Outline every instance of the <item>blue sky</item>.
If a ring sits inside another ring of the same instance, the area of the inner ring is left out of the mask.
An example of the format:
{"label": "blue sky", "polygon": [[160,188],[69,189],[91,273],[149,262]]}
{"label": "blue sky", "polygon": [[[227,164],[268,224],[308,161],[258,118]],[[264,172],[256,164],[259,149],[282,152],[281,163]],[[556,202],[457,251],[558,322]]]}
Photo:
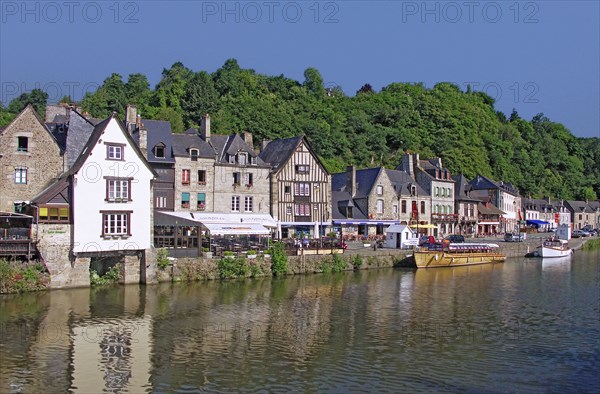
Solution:
{"label": "blue sky", "polygon": [[600,2],[596,1],[280,1],[60,1],[30,2],[1,0],[0,5],[0,98],[5,104],[19,94],[37,87],[46,88],[51,98],[56,100],[66,93],[79,100],[86,90],[92,90],[114,71],[126,77],[138,71],[147,75],[153,87],[159,80],[161,71],[179,60],[191,69],[213,72],[229,58],[236,58],[241,67],[272,75],[282,75],[302,81],[306,67],[317,67],[328,86],[340,85],[347,94],[352,95],[366,82],[378,90],[392,82],[423,82],[428,88],[441,81],[451,81],[465,89],[468,82],[477,90],[484,90],[498,101],[495,108],[509,114],[514,107],[526,120],[541,112],[553,120],[565,124],[575,136],[600,138]]}

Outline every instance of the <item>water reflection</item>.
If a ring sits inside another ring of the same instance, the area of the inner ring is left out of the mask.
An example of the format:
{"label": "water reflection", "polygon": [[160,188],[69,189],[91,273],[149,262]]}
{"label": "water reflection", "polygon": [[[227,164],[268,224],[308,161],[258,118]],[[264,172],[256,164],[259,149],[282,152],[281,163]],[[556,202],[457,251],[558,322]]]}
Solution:
{"label": "water reflection", "polygon": [[96,290],[84,289],[1,297],[0,392],[118,392],[225,391],[441,391],[592,391],[599,383],[596,376],[600,361],[598,254],[578,254],[570,261],[510,260],[503,264],[426,270],[381,270],[248,281],[181,283],[146,287],[130,286]]}

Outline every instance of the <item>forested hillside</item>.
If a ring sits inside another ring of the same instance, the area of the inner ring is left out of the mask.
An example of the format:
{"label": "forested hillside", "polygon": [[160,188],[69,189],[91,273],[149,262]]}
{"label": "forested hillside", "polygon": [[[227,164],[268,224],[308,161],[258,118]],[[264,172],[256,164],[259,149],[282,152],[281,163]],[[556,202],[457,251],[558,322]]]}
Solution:
{"label": "forested hillside", "polygon": [[[112,74],[95,93],[86,95],[81,104],[93,117],[103,118],[116,110],[122,117],[127,104],[136,104],[144,118],[169,120],[177,133],[198,125],[202,114],[210,113],[214,133],[252,132],[256,141],[306,134],[315,149],[331,172],[342,171],[349,163],[364,167],[384,165],[390,168],[398,165],[403,151],[419,152],[424,157],[440,156],[452,173],[464,173],[469,179],[479,173],[496,179],[514,183],[524,195],[539,197],[546,195],[567,199],[596,199],[600,194],[600,138],[576,138],[562,124],[553,122],[540,113],[531,120],[521,119],[515,111],[508,116],[494,109],[494,100],[483,92],[462,91],[455,85],[443,82],[427,90],[422,84],[392,83],[376,93],[367,83],[353,96],[346,96],[340,88],[326,89],[320,74],[315,68],[306,69],[303,83],[284,77],[257,74],[254,70],[240,68],[236,60],[231,59],[212,74],[203,71],[195,72],[178,63],[163,71],[161,81],[152,90],[145,75],[132,73],[125,81],[119,74]],[[34,91],[16,99],[0,112],[0,125],[4,125],[29,101],[43,112],[44,92]]]}

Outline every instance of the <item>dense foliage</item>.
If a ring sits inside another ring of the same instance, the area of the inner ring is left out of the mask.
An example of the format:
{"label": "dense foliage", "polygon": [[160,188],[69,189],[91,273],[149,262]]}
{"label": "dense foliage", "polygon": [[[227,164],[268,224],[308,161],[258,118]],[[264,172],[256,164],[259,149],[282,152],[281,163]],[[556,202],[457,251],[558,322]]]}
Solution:
{"label": "dense foliage", "polygon": [[274,276],[282,276],[287,274],[288,266],[288,261],[283,242],[274,242],[272,246],[270,251],[271,255],[271,270]]}
{"label": "dense foliage", "polygon": [[[523,194],[538,197],[545,195],[567,199],[594,199],[600,197],[600,138],[576,138],[562,124],[551,121],[541,113],[530,120],[521,119],[515,111],[508,117],[494,109],[494,100],[484,93],[470,90],[464,91],[452,83],[440,83],[429,89],[418,83],[393,83],[377,92],[367,83],[352,97],[346,96],[340,87],[326,88],[320,73],[314,68],[306,69],[303,83],[282,76],[259,75],[253,70],[240,68],[236,60],[231,59],[212,74],[203,71],[195,72],[178,62],[163,70],[160,82],[152,90],[145,75],[132,73],[125,82],[120,74],[111,74],[95,92],[84,97],[81,105],[95,117],[102,118],[116,110],[122,117],[127,103],[136,104],[143,118],[169,120],[177,133],[198,125],[202,114],[210,113],[214,132],[225,134],[244,131],[253,132],[256,142],[302,134],[306,135],[331,172],[343,171],[346,165],[354,164],[360,167],[384,165],[392,168],[399,164],[402,153],[408,151],[418,152],[423,157],[439,156],[452,173],[464,173],[468,179],[480,174],[515,184]],[[10,120],[16,108],[28,100],[38,102],[41,96],[32,92],[31,97],[20,97],[6,109],[0,108],[0,126]]]}
{"label": "dense foliage", "polygon": [[10,262],[4,259],[0,259],[0,294],[27,292],[47,289],[49,282],[49,275],[45,269],[41,264],[37,264],[33,265],[16,261]]}

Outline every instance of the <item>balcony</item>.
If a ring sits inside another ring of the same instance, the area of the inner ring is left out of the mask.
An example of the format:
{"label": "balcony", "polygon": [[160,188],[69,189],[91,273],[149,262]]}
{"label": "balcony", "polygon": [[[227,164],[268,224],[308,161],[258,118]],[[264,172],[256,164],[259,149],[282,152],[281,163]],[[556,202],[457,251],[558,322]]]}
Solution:
{"label": "balcony", "polygon": [[445,214],[433,213],[435,214],[431,214],[432,222],[443,223],[454,223],[458,222],[459,215],[457,214]]}

